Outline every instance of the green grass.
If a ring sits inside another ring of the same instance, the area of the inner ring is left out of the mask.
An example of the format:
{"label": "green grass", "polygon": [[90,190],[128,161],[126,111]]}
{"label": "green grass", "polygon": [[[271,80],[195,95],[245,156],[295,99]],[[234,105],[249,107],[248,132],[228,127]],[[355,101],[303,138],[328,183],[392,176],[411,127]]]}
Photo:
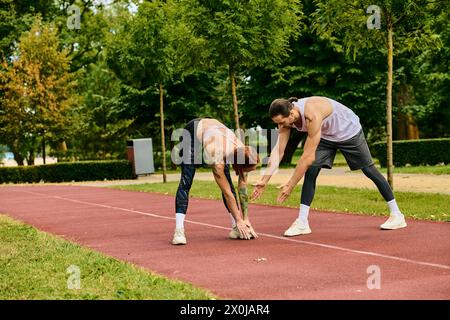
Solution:
{"label": "green grass", "polygon": [[[148,272],[131,264],[119,261],[82,247],[49,234],[39,231],[32,227],[16,221],[4,215],[0,215],[0,299],[106,299],[216,299],[211,293],[182,282],[168,279]],[[67,283],[71,274],[67,272],[67,268],[73,264],[80,268],[80,289],[68,289]]]}
{"label": "green grass", "polygon": [[[387,205],[377,190],[323,186],[317,186],[314,200],[311,208],[329,211],[358,213],[372,215],[388,215],[388,210]],[[400,208],[407,217],[418,219],[440,221],[450,221],[450,195],[426,193],[396,192],[395,195]],[[149,192],[154,192],[175,195],[178,186],[178,182],[171,182],[164,184],[160,183],[122,186],[113,187],[118,189]],[[215,182],[201,181],[195,181],[190,192],[190,196],[208,199],[221,199],[221,193]],[[260,204],[277,205],[276,200],[279,190],[273,185],[269,185],[262,197],[255,202]],[[285,202],[283,206],[299,208],[300,186],[297,186],[291,195]]]}
{"label": "green grass", "polygon": [[[395,167],[394,169],[394,173],[401,173],[422,174],[428,174],[441,175],[450,174],[450,164],[445,165],[425,166],[419,166],[399,167]],[[388,169],[384,168],[379,169],[381,172],[386,173]]]}

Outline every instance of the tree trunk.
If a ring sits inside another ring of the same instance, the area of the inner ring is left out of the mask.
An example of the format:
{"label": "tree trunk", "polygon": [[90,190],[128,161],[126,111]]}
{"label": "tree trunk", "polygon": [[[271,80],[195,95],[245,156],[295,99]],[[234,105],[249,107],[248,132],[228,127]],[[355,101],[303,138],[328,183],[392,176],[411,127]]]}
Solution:
{"label": "tree trunk", "polygon": [[19,166],[24,166],[24,157],[20,154],[18,149],[14,146],[11,146],[11,152],[13,153],[14,157],[14,159],[18,165]]}
{"label": "tree trunk", "polygon": [[163,91],[163,87],[162,83],[159,84],[160,102],[160,116],[161,122],[160,120],[161,132],[161,137],[162,157],[163,177],[163,183],[167,183],[166,170],[166,160],[165,155],[166,157],[165,143],[164,122],[164,115],[163,100],[163,96],[164,92]]}
{"label": "tree trunk", "polygon": [[403,107],[409,105],[413,99],[411,93],[411,89],[407,84],[403,84],[398,87],[398,91],[396,94],[396,102],[398,110],[397,115],[397,131],[396,140],[408,140],[419,139],[419,131],[417,123],[415,118],[412,114],[404,112]]}
{"label": "tree trunk", "polygon": [[61,161],[60,160],[60,158],[64,159],[66,158],[65,154],[67,151],[67,145],[64,139],[60,139],[59,141],[58,139],[57,148],[58,154],[57,158],[57,162]]}
{"label": "tree trunk", "polygon": [[239,129],[240,129],[239,118],[238,107],[238,103],[236,89],[236,81],[235,74],[232,68],[230,66],[230,73],[229,71],[230,76],[232,93],[233,103],[234,117],[236,130],[238,130],[238,137],[241,141],[241,137]]}
{"label": "tree trunk", "polygon": [[28,166],[36,164],[35,163],[35,151],[34,147],[32,148],[30,148],[29,152],[29,156],[27,158],[27,164]]}
{"label": "tree trunk", "polygon": [[46,148],[45,138],[43,135],[42,140],[42,150],[43,164],[46,164],[46,152],[45,148]]}
{"label": "tree trunk", "polygon": [[388,68],[387,91],[387,109],[386,113],[387,137],[387,170],[388,182],[393,190],[393,154],[392,131],[392,98],[393,76],[393,26],[389,21],[388,26]]}
{"label": "tree trunk", "polygon": [[407,138],[407,121],[405,113],[403,112],[403,108],[407,103],[408,98],[407,95],[407,86],[404,84],[400,84],[402,85],[398,86],[397,91],[395,95],[396,99],[397,111],[397,127],[395,140],[406,140]]}
{"label": "tree trunk", "polygon": [[401,110],[400,105],[398,105],[397,120],[397,128],[396,133],[397,131],[396,140],[406,140],[407,138],[407,133],[406,135],[407,128],[406,130],[407,122],[406,117],[404,113]]}
{"label": "tree trunk", "polygon": [[415,117],[411,114],[408,113],[406,116],[407,122],[407,139],[410,140],[419,139],[419,131],[417,123]]}

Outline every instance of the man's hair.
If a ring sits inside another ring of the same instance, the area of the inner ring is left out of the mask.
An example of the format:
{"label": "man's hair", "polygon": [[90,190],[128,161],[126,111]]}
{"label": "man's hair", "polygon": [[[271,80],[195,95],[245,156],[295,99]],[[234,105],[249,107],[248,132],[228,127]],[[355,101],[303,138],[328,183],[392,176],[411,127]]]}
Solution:
{"label": "man's hair", "polygon": [[257,165],[260,161],[259,155],[253,147],[249,146],[245,146],[240,148],[236,148],[233,157],[233,162],[232,166],[236,171],[241,170],[244,172],[249,172],[255,170]]}
{"label": "man's hair", "polygon": [[276,116],[280,115],[284,117],[288,117],[293,107],[293,106],[292,102],[296,102],[298,100],[296,97],[292,97],[288,99],[279,98],[281,99],[276,99],[272,102],[270,106],[269,111],[270,118],[276,117]]}

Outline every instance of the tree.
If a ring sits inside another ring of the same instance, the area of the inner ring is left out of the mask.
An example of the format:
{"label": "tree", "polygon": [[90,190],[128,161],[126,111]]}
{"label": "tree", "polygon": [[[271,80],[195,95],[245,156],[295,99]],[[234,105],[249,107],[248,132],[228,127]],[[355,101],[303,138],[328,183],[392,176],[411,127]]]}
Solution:
{"label": "tree", "polygon": [[14,47],[22,33],[30,29],[34,21],[36,15],[40,15],[45,22],[53,19],[58,11],[57,2],[45,0],[22,0],[18,1],[10,0],[0,0],[0,58],[2,53],[5,57],[9,57],[14,51]]}
{"label": "tree", "polygon": [[108,44],[108,63],[122,81],[125,90],[133,94],[149,96],[149,91],[158,90],[162,157],[163,181],[166,182],[166,160],[164,110],[164,87],[176,74],[181,75],[184,68],[189,69],[188,65],[195,65],[197,59],[201,57],[203,43],[191,35],[188,25],[183,23],[175,1],[155,1],[150,3],[146,2],[141,3],[135,16],[124,16],[121,25],[115,30]]}
{"label": "tree", "polygon": [[61,134],[66,122],[65,113],[77,100],[77,96],[73,94],[74,82],[69,72],[70,62],[66,51],[59,50],[59,43],[55,28],[49,25],[43,24],[40,18],[36,18],[30,31],[23,34],[18,45],[17,50],[11,61],[4,59],[0,73],[0,132],[0,142],[8,145],[14,154],[19,165],[23,165],[23,159],[28,155],[28,164],[33,164],[39,136],[43,144],[46,139],[55,139]]}
{"label": "tree", "polygon": [[[108,16],[109,12],[114,9],[109,7],[105,7],[105,3],[100,1],[84,0],[60,0],[60,10],[54,20],[58,28],[61,43],[68,50],[71,61],[71,72],[77,71],[97,62],[105,45],[106,40],[105,37],[107,31],[111,26]],[[125,0],[119,1],[116,5],[126,2]]]}
{"label": "tree", "polygon": [[[297,39],[291,39],[290,43],[291,53],[278,65],[266,65],[262,67],[253,68],[248,74],[249,80],[243,85],[241,109],[244,115],[241,119],[252,127],[259,125],[265,128],[274,127],[271,119],[267,117],[261,117],[261,110],[267,114],[267,109],[273,99],[282,97],[327,96],[342,102],[350,107],[359,115],[369,142],[380,139],[377,128],[383,124],[382,119],[384,113],[383,102],[385,98],[385,92],[382,87],[383,79],[380,75],[384,71],[383,58],[381,54],[367,50],[364,51],[364,60],[353,61],[345,54],[342,45],[320,38],[313,30],[308,29],[303,31]],[[290,164],[293,155],[304,135],[293,129],[282,160],[281,164]],[[304,24],[311,25],[313,21],[311,14],[315,12],[315,6],[308,1],[304,1],[303,8],[305,15]]]}
{"label": "tree", "polygon": [[114,35],[109,43],[109,56],[108,63],[120,78],[128,85],[144,91],[150,86],[156,85],[159,92],[160,112],[161,146],[163,157],[163,182],[166,182],[165,144],[164,125],[164,100],[163,102],[164,89],[163,84],[167,79],[170,72],[170,65],[166,59],[167,39],[163,31],[164,27],[165,15],[162,2],[149,3],[145,2],[140,5],[136,16],[130,17],[128,21],[124,21],[124,25]]}
{"label": "tree", "polygon": [[421,52],[419,56],[409,60],[409,66],[412,66],[412,78],[411,82],[415,89],[414,104],[408,106],[408,111],[415,114],[423,136],[429,138],[450,137],[450,110],[448,103],[450,100],[450,25],[448,22],[450,18],[450,8],[444,9],[441,14],[435,18],[435,25],[438,33],[443,43],[443,47],[439,50],[428,49]]}
{"label": "tree", "polygon": [[386,117],[388,172],[388,182],[393,188],[393,163],[392,140],[392,99],[393,77],[393,57],[400,50],[423,50],[432,46],[438,47],[440,42],[431,28],[434,14],[440,9],[438,5],[446,3],[444,1],[420,0],[380,0],[375,7],[372,0],[360,0],[348,1],[334,0],[328,1],[316,0],[317,9],[314,15],[315,19],[314,28],[319,35],[334,42],[342,42],[346,48],[348,54],[353,54],[354,59],[363,48],[370,48],[383,51],[387,57],[386,113]]}
{"label": "tree", "polygon": [[83,101],[73,108],[70,113],[71,122],[66,128],[65,136],[69,147],[69,153],[56,153],[56,155],[78,159],[116,159],[125,157],[125,150],[126,140],[130,132],[130,127],[134,120],[133,118],[124,117],[122,114],[123,106],[120,100],[120,82],[103,60],[99,59],[96,63],[88,66],[77,72],[78,78],[78,90],[83,96]]}
{"label": "tree", "polygon": [[297,34],[300,29],[301,8],[297,0],[258,0],[240,1],[236,0],[220,1],[186,0],[181,2],[184,7],[184,15],[189,24],[193,27],[195,34],[207,41],[207,46],[210,50],[208,58],[215,67],[223,66],[227,68],[231,87],[235,125],[236,129],[240,129],[238,103],[236,88],[238,78],[251,68],[269,63],[277,63],[288,54],[289,39]]}

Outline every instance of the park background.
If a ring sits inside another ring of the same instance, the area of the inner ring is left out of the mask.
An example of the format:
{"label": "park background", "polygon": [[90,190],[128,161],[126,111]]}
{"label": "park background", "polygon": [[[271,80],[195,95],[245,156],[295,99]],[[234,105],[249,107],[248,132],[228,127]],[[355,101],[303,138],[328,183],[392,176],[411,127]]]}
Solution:
{"label": "park background", "polygon": [[[340,101],[355,111],[360,118],[370,145],[387,139],[387,115],[392,114],[392,140],[448,138],[450,134],[449,81],[449,6],[447,1],[379,1],[380,17],[378,29],[368,1],[175,1],[18,1],[0,0],[0,49],[2,56],[0,75],[0,153],[5,164],[33,165],[36,158],[51,156],[53,162],[126,159],[126,140],[152,137],[156,169],[163,168],[162,149],[166,155],[167,170],[177,168],[170,160],[170,152],[176,142],[170,140],[171,132],[195,117],[217,118],[231,128],[275,128],[267,113],[271,100],[281,97],[321,95]],[[408,159],[395,162],[404,152],[400,150],[393,155],[396,166],[448,164],[448,141],[440,142],[421,153],[423,159]],[[293,130],[282,164],[292,164],[304,135]],[[393,38],[392,93],[388,82],[389,32],[392,28]],[[417,149],[424,149],[422,143],[411,147],[410,157],[417,158]],[[385,148],[378,152],[373,148],[374,156],[385,162]],[[387,109],[391,98],[392,112]]]}
{"label": "park background", "polygon": [[[100,0],[0,0],[0,182],[5,193],[15,183],[39,182],[38,188],[64,188],[68,185],[105,186],[127,190],[175,195],[180,172],[171,161],[170,154],[175,142],[170,139],[171,133],[195,117],[214,117],[231,128],[275,128],[267,113],[272,99],[316,95],[330,97],[347,105],[359,116],[377,165],[388,166],[386,142],[393,138],[396,198],[412,226],[422,220],[441,221],[435,225],[445,228],[450,220],[450,143],[449,2],[424,0],[328,0],[260,0],[238,1],[173,0],[161,1]],[[159,276],[122,260],[109,257],[8,217],[8,212],[0,212],[0,298],[5,299],[216,299],[210,292]],[[387,207],[374,185],[360,173],[348,173],[343,155],[337,155],[334,170],[321,172],[312,210],[324,210],[334,218],[340,213],[386,217]],[[127,140],[152,137],[156,174],[136,180],[127,157]],[[289,178],[302,152],[301,143],[305,136],[294,129],[278,175],[271,180],[277,184]],[[215,186],[209,168],[199,170],[191,192],[192,197],[221,200],[221,193]],[[82,290],[68,290],[66,268],[73,263],[82,267]],[[274,205],[278,189],[271,184],[257,204]],[[300,185],[284,206],[298,209]],[[249,179],[255,181],[259,178],[255,172]],[[65,182],[54,186],[48,183]]]}

